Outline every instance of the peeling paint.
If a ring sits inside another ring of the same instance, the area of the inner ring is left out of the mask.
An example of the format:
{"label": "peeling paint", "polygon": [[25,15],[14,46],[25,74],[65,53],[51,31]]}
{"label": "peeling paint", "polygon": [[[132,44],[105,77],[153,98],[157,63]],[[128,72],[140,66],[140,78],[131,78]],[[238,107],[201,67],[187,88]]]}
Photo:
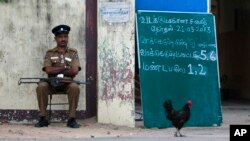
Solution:
{"label": "peeling paint", "polygon": [[119,98],[122,100],[129,100],[133,99],[133,93],[132,88],[129,88],[130,92],[124,88],[127,88],[126,85],[129,85],[133,79],[133,74],[131,64],[134,61],[130,60],[132,59],[131,53],[129,52],[129,48],[124,45],[126,44],[123,44],[122,51],[119,52],[120,56],[117,55],[117,50],[113,50],[109,48],[108,47],[107,43],[107,39],[105,39],[102,44],[100,48],[100,52],[101,52],[100,56],[99,56],[101,60],[105,60],[101,66],[102,70],[101,69],[101,74],[102,82],[104,87],[103,89],[103,93],[101,97],[102,100],[111,100],[115,98]]}
{"label": "peeling paint", "polygon": [[[98,122],[119,125],[123,125],[131,127],[135,127],[134,112],[134,65],[135,57],[134,40],[132,40],[131,36],[134,36],[134,28],[135,24],[134,19],[134,1],[126,0],[122,1],[130,5],[130,21],[123,23],[113,23],[111,24],[102,19],[100,9],[98,9],[98,36],[98,116]],[[111,0],[98,0],[99,5],[103,2],[108,2]],[[114,2],[119,2],[117,1],[111,1]]]}

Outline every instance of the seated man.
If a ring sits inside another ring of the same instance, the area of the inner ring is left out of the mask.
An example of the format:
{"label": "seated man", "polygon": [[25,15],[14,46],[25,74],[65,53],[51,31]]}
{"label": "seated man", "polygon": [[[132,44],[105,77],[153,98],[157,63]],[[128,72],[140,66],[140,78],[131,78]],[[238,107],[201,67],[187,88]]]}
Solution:
{"label": "seated man", "polygon": [[[58,45],[54,48],[47,51],[44,59],[44,63],[43,70],[47,73],[49,77],[57,77],[74,80],[73,79],[78,73],[81,69],[77,52],[77,50],[67,47],[68,41],[68,34],[70,30],[70,27],[66,25],[58,25],[52,29],[52,32],[55,36],[55,40]],[[47,115],[46,111],[48,103],[48,95],[56,91],[62,91],[66,92],[68,96],[69,108],[69,118],[67,124],[68,127],[75,128],[79,128],[80,125],[76,122],[76,111],[79,99],[79,94],[80,92],[78,84],[74,83],[60,83],[60,87],[56,89],[46,82],[39,82],[37,89],[36,89],[39,108],[40,112],[39,114],[40,118],[38,123],[35,124],[35,127],[41,127],[48,126],[49,123],[46,117]]]}

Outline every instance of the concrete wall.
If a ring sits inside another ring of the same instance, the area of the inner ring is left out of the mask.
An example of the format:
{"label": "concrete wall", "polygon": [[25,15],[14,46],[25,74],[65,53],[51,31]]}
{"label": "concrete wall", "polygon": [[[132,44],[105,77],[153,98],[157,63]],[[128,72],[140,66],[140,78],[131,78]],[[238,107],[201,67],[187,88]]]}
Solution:
{"label": "concrete wall", "polygon": [[118,125],[124,125],[128,126],[133,127],[135,126],[134,115],[134,75],[135,43],[134,39],[135,35],[134,6],[134,1],[128,0],[112,0],[112,2],[124,2],[129,5],[130,9],[129,21],[122,23],[110,23],[104,20],[101,9],[103,2],[109,2],[109,0],[98,0],[98,122],[105,123],[110,123]]}
{"label": "concrete wall", "polygon": [[[38,109],[35,90],[36,84],[18,86],[17,83],[20,77],[46,77],[46,74],[41,70],[44,56],[47,49],[55,47],[54,36],[51,32],[51,29],[58,24],[66,24],[70,25],[72,29],[69,35],[70,37],[69,46],[78,49],[82,70],[76,79],[85,81],[85,0],[11,0],[1,0],[0,5],[1,12],[0,13],[0,65],[0,110],[9,109]],[[78,110],[85,109],[85,87],[81,85],[81,90],[79,106]],[[68,98],[59,98],[60,99],[65,100]],[[67,107],[61,107],[64,109]]]}

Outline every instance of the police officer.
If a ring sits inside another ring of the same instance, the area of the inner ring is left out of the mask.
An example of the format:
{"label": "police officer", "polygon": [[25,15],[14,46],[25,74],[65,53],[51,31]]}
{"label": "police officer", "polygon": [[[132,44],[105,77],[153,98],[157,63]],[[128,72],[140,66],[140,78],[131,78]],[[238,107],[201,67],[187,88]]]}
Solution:
{"label": "police officer", "polygon": [[[67,47],[69,37],[68,36],[70,29],[70,27],[66,25],[58,25],[52,29],[52,33],[56,36],[54,38],[57,44],[55,48],[48,50],[44,58],[44,64],[43,69],[48,75],[48,77],[58,77],[66,79],[73,79],[78,73],[81,69],[77,52],[77,50]],[[79,94],[80,92],[78,84],[74,83],[65,83],[60,86],[60,91],[66,92],[68,96],[69,108],[69,112],[67,126],[73,128],[79,128],[80,125],[76,122],[76,111],[79,99]],[[45,82],[40,82],[36,90],[37,94],[37,98],[39,107],[39,113],[40,119],[35,125],[35,127],[42,127],[50,125],[46,117],[47,115],[46,111],[48,103],[48,95],[53,93],[58,90],[53,89],[49,83]]]}

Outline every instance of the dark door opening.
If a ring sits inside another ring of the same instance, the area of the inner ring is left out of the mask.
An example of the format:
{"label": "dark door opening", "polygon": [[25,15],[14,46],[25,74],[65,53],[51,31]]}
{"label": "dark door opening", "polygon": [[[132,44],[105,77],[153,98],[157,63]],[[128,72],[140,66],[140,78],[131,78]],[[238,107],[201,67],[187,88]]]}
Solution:
{"label": "dark door opening", "polygon": [[250,99],[250,94],[249,96],[250,88],[250,74],[248,73],[250,70],[250,47],[249,49],[250,27],[249,23],[250,21],[250,0],[212,0],[211,9],[216,18],[217,31],[218,47],[219,59],[219,63],[221,83],[221,90],[222,100],[233,98],[246,99]]}

